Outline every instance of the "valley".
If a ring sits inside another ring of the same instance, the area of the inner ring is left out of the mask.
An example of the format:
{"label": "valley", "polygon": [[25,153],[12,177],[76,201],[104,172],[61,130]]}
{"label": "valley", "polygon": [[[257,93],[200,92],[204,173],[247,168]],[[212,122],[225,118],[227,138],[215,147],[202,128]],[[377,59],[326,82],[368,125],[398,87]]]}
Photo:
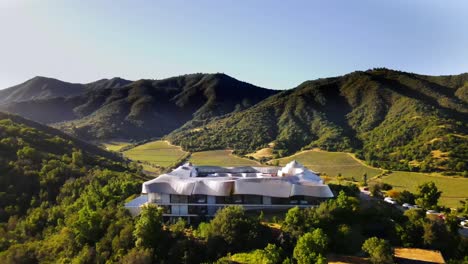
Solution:
{"label": "valley", "polygon": [[[433,181],[442,192],[440,204],[446,206],[454,208],[460,206],[460,201],[468,197],[468,179],[460,176],[444,176],[439,173],[427,173],[396,171],[386,172],[382,169],[373,167],[358,159],[351,153],[316,150],[303,151],[280,159],[273,159],[264,164],[248,158],[235,155],[229,150],[214,150],[189,153],[184,151],[179,147],[170,144],[166,141],[156,140],[129,149],[122,152],[125,157],[140,163],[145,171],[156,173],[161,171],[157,167],[165,168],[174,167],[174,164],[179,164],[186,158],[195,165],[202,166],[210,165],[227,167],[246,166],[259,166],[276,165],[283,166],[295,159],[308,168],[319,173],[327,181],[338,182],[343,180],[349,182],[362,182],[365,173],[370,183],[383,182],[390,184],[398,191],[407,190],[412,192],[416,191],[416,187],[424,182]],[[120,148],[128,145],[128,143],[112,141],[103,145],[107,148]]]}

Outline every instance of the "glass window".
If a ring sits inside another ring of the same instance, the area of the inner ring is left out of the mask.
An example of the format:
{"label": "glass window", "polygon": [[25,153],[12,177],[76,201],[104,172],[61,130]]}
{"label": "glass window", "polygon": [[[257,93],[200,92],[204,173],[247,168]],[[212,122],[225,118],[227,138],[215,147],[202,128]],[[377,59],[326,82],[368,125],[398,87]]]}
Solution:
{"label": "glass window", "polygon": [[216,204],[231,204],[232,202],[232,197],[230,196],[216,196]]}
{"label": "glass window", "polygon": [[205,195],[191,195],[193,196],[189,196],[189,203],[198,203],[203,204],[207,203],[207,196]]}
{"label": "glass window", "polygon": [[206,215],[207,213],[207,206],[189,206],[188,210],[189,214]]}
{"label": "glass window", "polygon": [[262,204],[262,196],[258,195],[244,195],[244,204]]}
{"label": "glass window", "polygon": [[289,200],[290,202],[289,198],[282,198],[276,197],[272,197],[271,199],[271,203],[274,204],[289,204]]}
{"label": "glass window", "polygon": [[235,204],[242,204],[243,202],[243,195],[233,195],[232,198],[232,203]]}
{"label": "glass window", "polygon": [[170,195],[170,202],[173,203],[188,203],[188,196],[182,195]]}

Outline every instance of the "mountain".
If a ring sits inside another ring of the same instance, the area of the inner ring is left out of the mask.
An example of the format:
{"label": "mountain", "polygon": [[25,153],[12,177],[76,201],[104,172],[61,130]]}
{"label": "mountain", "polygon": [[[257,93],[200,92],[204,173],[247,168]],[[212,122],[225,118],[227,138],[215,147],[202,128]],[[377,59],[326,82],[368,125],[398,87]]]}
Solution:
{"label": "mountain", "polygon": [[262,88],[237,80],[224,74],[192,74],[160,80],[139,80],[124,87],[108,89],[93,89],[82,95],[65,98],[57,98],[11,103],[3,106],[3,110],[21,115],[33,120],[44,123],[53,123],[62,122],[56,127],[82,138],[108,138],[115,137],[133,139],[143,139],[163,136],[189,122],[202,122],[229,113],[243,110],[276,93],[276,91]]}
{"label": "mountain", "polygon": [[288,155],[304,149],[319,148],[327,150],[353,151],[373,165],[393,169],[416,170],[445,170],[468,171],[468,137],[467,133],[468,107],[467,96],[468,74],[449,76],[426,76],[384,69],[375,69],[364,72],[356,72],[343,76],[304,82],[297,87],[272,96],[254,106],[242,111],[233,113],[208,123],[176,130],[166,137],[174,144],[181,145],[184,149],[194,151],[213,149],[230,148],[243,155],[264,148],[273,146],[273,154],[277,157]]}
{"label": "mountain", "polygon": [[0,104],[6,104],[11,103],[54,98],[59,97],[71,97],[83,94],[84,93],[89,90],[122,87],[132,82],[120,78],[104,79],[87,84],[70,83],[51,78],[37,76],[23,83],[6,89],[0,90]]}
{"label": "mountain", "polygon": [[82,94],[85,90],[85,85],[64,82],[56,79],[37,76],[23,83],[6,89],[0,90],[0,104],[32,100],[43,99],[57,97],[65,97],[77,95]]}
{"label": "mountain", "polygon": [[113,77],[115,78],[107,79],[103,79],[93,82],[84,85],[89,89],[94,90],[100,89],[115,88],[116,88],[125,86],[131,83],[133,81],[131,81],[117,77]]}
{"label": "mountain", "polygon": [[275,157],[281,157],[305,149],[318,148],[329,150],[352,151],[372,165],[390,169],[430,171],[437,170],[468,171],[467,121],[468,117],[468,74],[445,76],[428,76],[379,68],[374,70],[354,72],[343,76],[307,81],[293,89],[282,91],[264,89],[235,79],[225,74],[191,74],[159,80],[141,80],[129,83],[120,79],[102,80],[87,85],[84,93],[75,96],[47,98],[3,104],[0,108],[39,122],[50,124],[72,135],[85,139],[125,138],[139,140],[162,136],[190,151],[230,148],[241,154],[246,154],[270,146]]}

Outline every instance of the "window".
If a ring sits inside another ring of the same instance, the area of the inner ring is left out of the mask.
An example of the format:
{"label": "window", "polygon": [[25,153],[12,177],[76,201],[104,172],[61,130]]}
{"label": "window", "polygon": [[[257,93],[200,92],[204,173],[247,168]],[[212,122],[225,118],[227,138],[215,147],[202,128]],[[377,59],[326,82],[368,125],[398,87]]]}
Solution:
{"label": "window", "polygon": [[189,206],[188,210],[189,214],[206,215],[207,213],[207,206]]}
{"label": "window", "polygon": [[188,203],[188,196],[182,195],[170,195],[170,202],[173,203]]}
{"label": "window", "polygon": [[158,193],[150,193],[148,194],[149,202],[154,203],[160,203],[162,199],[161,200],[161,195]]}
{"label": "window", "polygon": [[193,203],[206,204],[207,202],[207,196],[205,195],[191,195],[193,196],[189,196],[188,201],[189,199],[189,203]]}
{"label": "window", "polygon": [[216,196],[216,204],[231,204],[232,202],[232,197],[230,196]]}
{"label": "window", "polygon": [[243,195],[233,195],[232,198],[232,203],[235,204],[242,204],[243,202]]}
{"label": "window", "polygon": [[262,196],[258,195],[244,195],[244,204],[262,204]]}
{"label": "window", "polygon": [[171,206],[167,205],[162,205],[164,206],[160,206],[163,210],[163,214],[171,214]]}
{"label": "window", "polygon": [[290,199],[288,198],[282,198],[276,197],[272,197],[271,200],[271,204],[289,204]]}

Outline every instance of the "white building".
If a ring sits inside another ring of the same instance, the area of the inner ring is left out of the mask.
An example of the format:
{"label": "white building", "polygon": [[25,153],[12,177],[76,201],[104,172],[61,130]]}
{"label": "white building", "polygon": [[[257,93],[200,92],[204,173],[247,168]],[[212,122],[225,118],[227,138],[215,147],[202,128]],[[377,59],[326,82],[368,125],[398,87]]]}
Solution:
{"label": "white building", "polygon": [[142,195],[125,205],[133,215],[139,214],[142,206],[147,203],[153,203],[165,208],[165,217],[184,217],[190,221],[205,217],[212,217],[218,209],[230,205],[241,205],[247,210],[262,210],[287,209],[294,206],[307,207],[313,206],[327,198],[333,197],[331,190],[316,173],[307,169],[293,160],[284,167],[231,167],[197,166],[187,163],[166,174],[161,175],[154,179],[143,183],[142,190]]}

